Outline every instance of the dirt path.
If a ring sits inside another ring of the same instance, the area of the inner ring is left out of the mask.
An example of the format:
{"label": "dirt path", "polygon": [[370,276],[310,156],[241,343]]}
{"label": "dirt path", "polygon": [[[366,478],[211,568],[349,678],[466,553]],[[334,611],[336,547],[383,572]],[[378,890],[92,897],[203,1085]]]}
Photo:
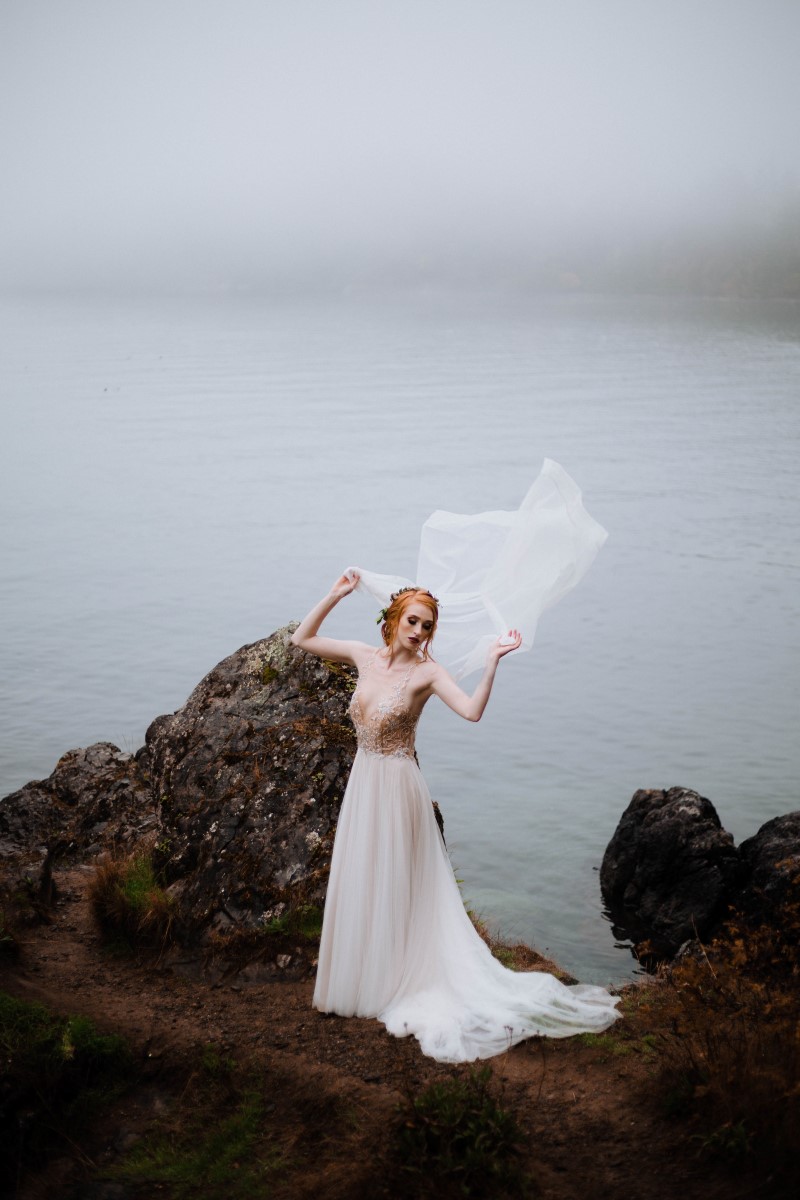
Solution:
{"label": "dirt path", "polygon": [[[284,1091],[313,1092],[331,1101],[343,1096],[355,1107],[362,1160],[365,1146],[379,1143],[401,1098],[460,1070],[425,1059],[413,1039],[394,1039],[376,1022],[323,1016],[310,1007],[314,980],[208,982],[193,963],[160,965],[112,956],[100,941],[85,898],[89,871],[78,869],[56,875],[59,896],[52,923],[29,932],[19,964],[0,978],[0,985],[16,996],[41,1001],[56,1012],[89,1015],[102,1029],[122,1033],[153,1066],[155,1076],[210,1042],[239,1063],[280,1072]],[[587,1045],[579,1039],[556,1042],[532,1040],[491,1061],[495,1082],[520,1114],[530,1138],[530,1166],[544,1197],[558,1200],[672,1199],[753,1196],[693,1156],[684,1125],[666,1120],[653,1095],[653,1057],[634,1015],[617,1026],[609,1045]],[[327,1147],[319,1168],[296,1180],[292,1196],[384,1195],[378,1184],[346,1183],[348,1170],[353,1172],[354,1140],[338,1149]],[[153,1122],[153,1110],[137,1113],[135,1097],[108,1116],[102,1135],[111,1157],[137,1123]],[[52,1170],[29,1182],[19,1196],[58,1198],[60,1184]],[[69,1178],[69,1162],[60,1164],[61,1179]],[[304,1130],[298,1126],[293,1135],[301,1141]]]}

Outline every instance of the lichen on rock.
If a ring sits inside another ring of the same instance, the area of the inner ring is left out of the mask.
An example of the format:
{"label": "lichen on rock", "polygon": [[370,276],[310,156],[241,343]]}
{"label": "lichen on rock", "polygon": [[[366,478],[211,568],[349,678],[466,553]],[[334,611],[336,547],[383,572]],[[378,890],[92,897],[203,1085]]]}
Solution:
{"label": "lichen on rock", "polygon": [[346,714],[351,676],[349,669],[336,671],[290,644],[291,625],[260,641],[244,647],[217,665],[194,690],[185,705],[172,716],[155,720],[146,735],[154,787],[161,798],[161,826],[170,848],[157,859],[168,885],[180,881],[178,904],[183,925],[202,939],[204,928],[257,928],[264,912],[294,896],[299,903],[323,903],[338,812],[355,749],[355,736]]}

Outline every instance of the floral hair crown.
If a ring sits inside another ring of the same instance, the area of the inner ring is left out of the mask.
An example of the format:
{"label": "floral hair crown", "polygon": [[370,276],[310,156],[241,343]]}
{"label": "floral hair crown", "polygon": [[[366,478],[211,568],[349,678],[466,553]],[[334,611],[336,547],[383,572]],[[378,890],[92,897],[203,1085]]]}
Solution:
{"label": "floral hair crown", "polygon": [[403,594],[409,592],[421,592],[429,596],[434,602],[437,608],[437,613],[441,602],[431,592],[426,589],[411,586],[407,586],[390,595],[390,604],[386,607],[381,609],[375,624],[381,624],[386,621],[389,609],[392,603],[396,600]]}

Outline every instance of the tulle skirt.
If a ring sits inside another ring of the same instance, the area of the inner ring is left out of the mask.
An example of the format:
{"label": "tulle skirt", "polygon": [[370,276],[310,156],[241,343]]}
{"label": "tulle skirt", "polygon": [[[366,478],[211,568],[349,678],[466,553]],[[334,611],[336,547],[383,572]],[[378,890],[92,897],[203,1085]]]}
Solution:
{"label": "tulle skirt", "polygon": [[468,918],[434,815],[429,791],[413,758],[374,754],[358,749],[342,806],[332,858],[313,1004],[318,1009],[347,1016],[376,1017],[396,1036],[415,1035],[425,1055],[449,1063],[492,1057],[531,1035],[562,1037],[604,1030],[616,1019],[616,999],[600,986],[566,985],[544,972],[514,972],[502,966],[492,955]]}

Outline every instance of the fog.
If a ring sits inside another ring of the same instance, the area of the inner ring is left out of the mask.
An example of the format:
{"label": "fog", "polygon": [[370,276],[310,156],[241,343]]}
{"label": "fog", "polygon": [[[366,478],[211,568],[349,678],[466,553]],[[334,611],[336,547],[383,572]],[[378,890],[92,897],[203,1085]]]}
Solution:
{"label": "fog", "polygon": [[290,281],[532,275],[544,265],[582,270],[587,262],[641,251],[657,239],[775,231],[780,239],[796,228],[800,190],[800,70],[800,3],[784,0],[385,0],[0,0],[0,148],[4,180],[0,196],[0,287],[238,287]]}

